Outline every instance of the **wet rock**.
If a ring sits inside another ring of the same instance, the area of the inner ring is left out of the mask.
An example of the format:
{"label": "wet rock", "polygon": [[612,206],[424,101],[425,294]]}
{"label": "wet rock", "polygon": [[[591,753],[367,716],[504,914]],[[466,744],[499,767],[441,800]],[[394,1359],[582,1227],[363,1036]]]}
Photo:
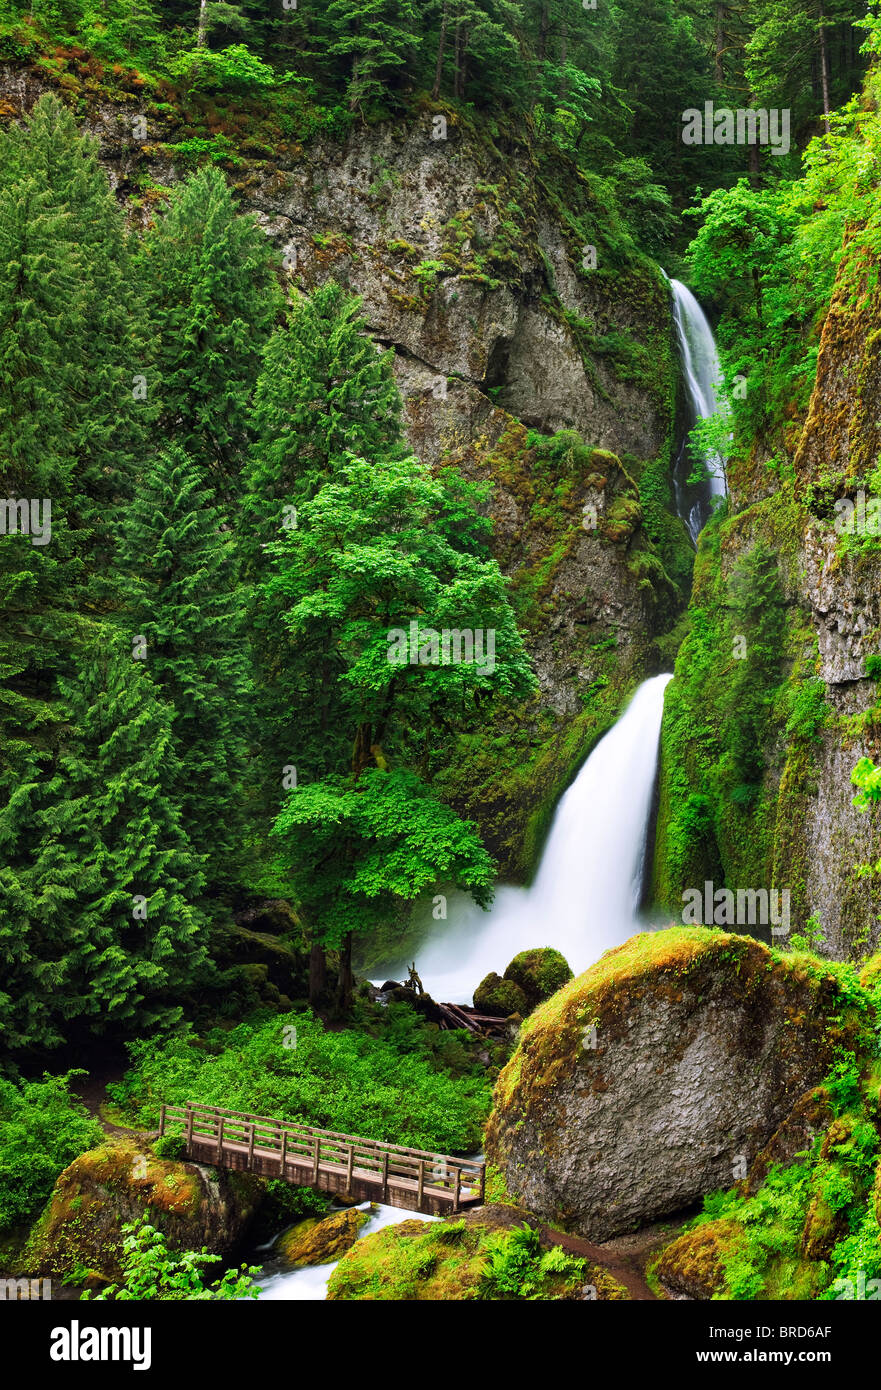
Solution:
{"label": "wet rock", "polygon": [[276,1251],[285,1262],[291,1265],[316,1265],[335,1261],[354,1244],[361,1228],[368,1220],[368,1212],[356,1209],[350,1209],[323,1219],[310,1218],[298,1223],[278,1239]]}
{"label": "wet rock", "polygon": [[211,1253],[227,1256],[237,1250],[264,1196],[264,1186],[252,1175],[159,1159],[135,1140],[120,1137],[80,1156],[60,1174],[47,1207],[31,1235],[30,1252],[37,1268],[66,1277],[86,1267],[98,1277],[114,1281],[121,1279],[122,1225],[145,1216],[166,1235],[171,1247],[181,1250],[206,1248]]}
{"label": "wet rock", "polygon": [[485,1014],[506,1018],[514,1014],[524,1015],[528,1010],[526,997],[522,989],[512,980],[504,979],[494,972],[487,975],[474,992],[474,1008]]}
{"label": "wet rock", "polygon": [[598,1241],[683,1210],[712,1190],[729,1187],[769,1142],[804,1095],[827,1075],[839,1045],[858,1052],[869,1047],[868,1024],[831,973],[803,956],[775,959],[767,948],[752,939],[704,928],[681,928],[635,936],[554,995],[523,1024],[517,1049],[498,1079],[486,1140],[487,1159],[501,1169],[510,1193],[531,1210]]}
{"label": "wet rock", "polygon": [[[546,1000],[572,978],[572,971],[562,954],[553,948],[543,947],[520,952],[505,969],[504,979],[515,983],[526,999],[528,1011]],[[526,1012],[520,1008],[517,1012]]]}

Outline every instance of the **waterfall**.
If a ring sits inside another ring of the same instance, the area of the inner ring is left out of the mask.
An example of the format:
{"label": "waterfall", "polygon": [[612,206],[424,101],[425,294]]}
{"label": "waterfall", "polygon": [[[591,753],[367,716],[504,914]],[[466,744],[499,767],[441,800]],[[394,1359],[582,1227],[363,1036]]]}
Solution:
{"label": "waterfall", "polygon": [[[656,769],[664,690],[672,676],[660,674],[640,685],[624,714],[595,747],[558,805],[538,872],[531,888],[499,887],[492,909],[486,914],[464,895],[449,898],[448,919],[440,931],[417,951],[419,974],[427,991],[437,1000],[470,1004],[474,989],[490,971],[501,974],[515,954],[525,949],[549,945],[561,951],[577,975],[608,950],[640,929],[638,914]],[[404,978],[407,970],[400,961],[391,978]]]}
{"label": "waterfall", "polygon": [[[676,279],[670,283],[673,305],[673,317],[689,411],[688,429],[692,428],[697,420],[711,417],[720,409],[716,391],[722,380],[722,372],[712,330],[698,302],[688,288]],[[689,448],[686,434],[674,468],[674,487],[677,512],[687,526],[694,542],[709,517],[716,498],[726,496],[725,460],[717,452],[703,455],[709,476],[702,484],[689,484],[687,480],[696,460]]]}

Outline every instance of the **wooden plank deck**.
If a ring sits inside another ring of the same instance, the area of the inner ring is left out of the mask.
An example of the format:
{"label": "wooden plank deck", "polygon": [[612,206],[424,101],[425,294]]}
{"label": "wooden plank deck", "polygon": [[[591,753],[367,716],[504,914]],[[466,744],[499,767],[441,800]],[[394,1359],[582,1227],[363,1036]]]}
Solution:
{"label": "wooden plank deck", "polygon": [[485,1165],[480,1161],[451,1157],[240,1112],[189,1103],[185,1106],[161,1105],[159,1134],[178,1132],[185,1141],[187,1158],[194,1161],[275,1178],[364,1202],[368,1200],[431,1215],[444,1215],[484,1203]]}

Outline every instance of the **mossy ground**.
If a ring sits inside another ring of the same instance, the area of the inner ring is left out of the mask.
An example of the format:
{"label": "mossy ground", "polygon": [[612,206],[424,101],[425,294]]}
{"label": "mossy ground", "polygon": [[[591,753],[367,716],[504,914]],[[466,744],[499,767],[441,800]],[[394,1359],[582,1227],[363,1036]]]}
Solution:
{"label": "mossy ground", "polygon": [[581,1299],[590,1285],[599,1300],[628,1298],[627,1291],[605,1271],[557,1250],[540,1251],[537,1237],[530,1237],[523,1213],[514,1208],[490,1205],[466,1216],[433,1223],[410,1220],[358,1240],[331,1275],[328,1294],[329,1300],[403,1301]]}

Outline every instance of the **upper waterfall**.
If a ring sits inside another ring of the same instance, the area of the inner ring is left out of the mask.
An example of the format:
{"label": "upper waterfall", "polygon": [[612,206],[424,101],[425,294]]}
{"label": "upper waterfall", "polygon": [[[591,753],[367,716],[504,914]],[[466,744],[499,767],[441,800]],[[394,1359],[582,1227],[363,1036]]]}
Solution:
{"label": "upper waterfall", "polygon": [[[692,428],[697,420],[711,417],[720,409],[717,391],[722,381],[722,372],[713,332],[699,303],[689,289],[678,280],[670,280],[674,323],[689,411],[688,429]],[[688,479],[697,460],[689,447],[687,433],[673,471],[677,512],[687,526],[694,541],[710,516],[715,499],[726,494],[725,464],[722,456],[714,452],[702,456],[707,470],[707,478],[699,483],[689,483]]]}
{"label": "upper waterfall", "polygon": [[537,876],[530,888],[499,887],[491,912],[485,913],[463,894],[450,899],[448,921],[418,952],[419,972],[426,989],[435,999],[469,1004],[475,988],[490,971],[502,972],[516,953],[537,946],[553,946],[563,953],[576,975],[637,930],[647,837],[651,812],[665,687],[672,677],[666,673],[643,682],[624,713],[594,749],[558,804]]}

